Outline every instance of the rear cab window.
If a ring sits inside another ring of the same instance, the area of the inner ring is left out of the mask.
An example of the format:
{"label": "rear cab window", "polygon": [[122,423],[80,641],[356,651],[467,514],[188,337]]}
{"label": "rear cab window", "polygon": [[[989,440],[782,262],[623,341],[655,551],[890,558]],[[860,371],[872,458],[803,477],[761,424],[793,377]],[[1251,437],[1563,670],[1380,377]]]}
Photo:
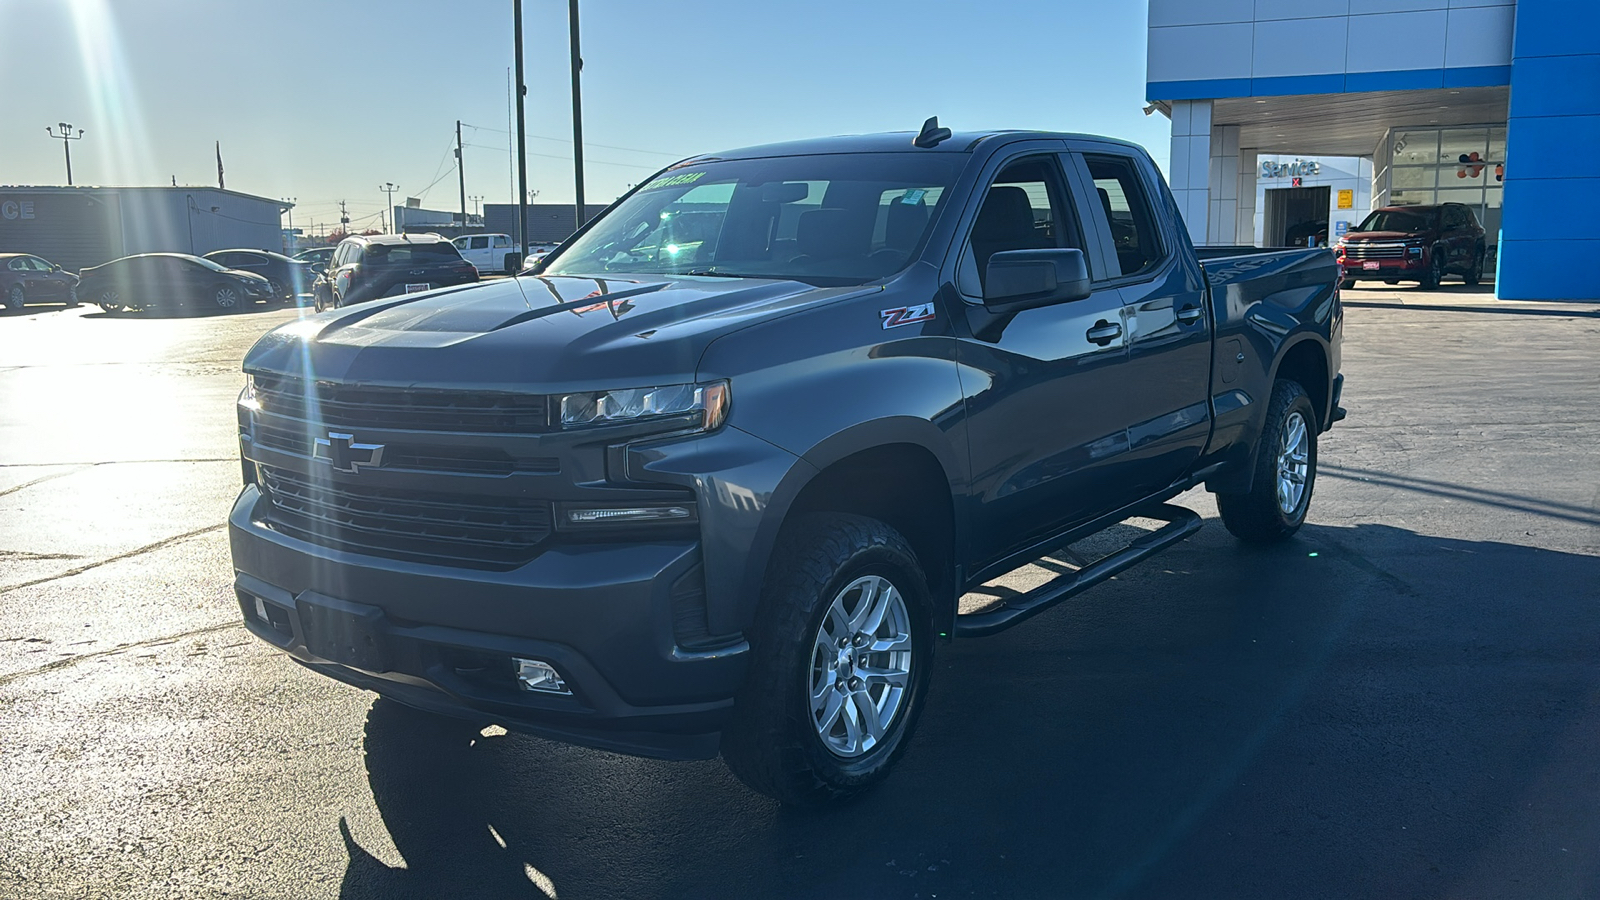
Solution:
{"label": "rear cab window", "polygon": [[1085,154],[1083,158],[1096,194],[1089,205],[1090,214],[1098,217],[1104,233],[1110,237],[1118,269],[1096,280],[1112,280],[1152,274],[1160,265],[1164,257],[1160,234],[1144,184],[1132,159],[1113,155]]}

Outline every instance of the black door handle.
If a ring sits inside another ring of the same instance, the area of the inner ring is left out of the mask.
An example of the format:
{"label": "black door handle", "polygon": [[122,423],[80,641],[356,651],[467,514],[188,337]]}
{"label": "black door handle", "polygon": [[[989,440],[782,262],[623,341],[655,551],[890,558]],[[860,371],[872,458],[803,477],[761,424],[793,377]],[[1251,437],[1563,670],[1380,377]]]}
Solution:
{"label": "black door handle", "polygon": [[1195,306],[1186,306],[1179,309],[1176,314],[1177,320],[1184,324],[1191,324],[1199,320],[1202,314],[1200,309]]}
{"label": "black door handle", "polygon": [[1091,342],[1103,347],[1110,344],[1114,340],[1122,335],[1122,328],[1120,324],[1111,323],[1103,319],[1097,321],[1093,327],[1086,332],[1086,338]]}

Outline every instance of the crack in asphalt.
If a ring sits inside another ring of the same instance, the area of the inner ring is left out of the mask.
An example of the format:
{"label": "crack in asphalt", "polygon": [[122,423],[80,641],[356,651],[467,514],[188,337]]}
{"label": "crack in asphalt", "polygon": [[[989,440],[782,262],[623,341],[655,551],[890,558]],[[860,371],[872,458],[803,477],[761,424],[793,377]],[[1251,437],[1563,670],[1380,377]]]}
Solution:
{"label": "crack in asphalt", "polygon": [[0,675],[0,688],[23,678],[56,670],[88,660],[124,652],[128,650],[145,648],[175,643],[186,638],[243,627],[243,622],[235,620],[169,635],[160,636],[107,649],[68,657],[56,660],[33,669],[8,674]]}
{"label": "crack in asphalt", "polygon": [[0,498],[39,484],[80,472],[97,464],[90,463],[88,464],[77,464],[68,471],[54,473],[42,476],[4,490],[0,490]]}
{"label": "crack in asphalt", "polygon": [[75,576],[96,568],[156,550],[213,531],[225,528],[227,523],[223,522],[182,533],[123,553],[67,570],[63,572],[11,585],[0,586],[0,595],[21,589]]}

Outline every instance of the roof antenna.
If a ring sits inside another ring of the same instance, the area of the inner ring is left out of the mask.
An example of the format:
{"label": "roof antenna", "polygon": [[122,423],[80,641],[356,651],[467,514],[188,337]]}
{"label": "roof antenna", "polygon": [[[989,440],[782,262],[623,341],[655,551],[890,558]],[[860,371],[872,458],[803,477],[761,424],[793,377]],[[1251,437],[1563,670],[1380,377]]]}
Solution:
{"label": "roof antenna", "polygon": [[913,146],[920,148],[932,148],[952,136],[951,130],[939,126],[937,116],[928,118],[923,125],[921,131],[913,140]]}

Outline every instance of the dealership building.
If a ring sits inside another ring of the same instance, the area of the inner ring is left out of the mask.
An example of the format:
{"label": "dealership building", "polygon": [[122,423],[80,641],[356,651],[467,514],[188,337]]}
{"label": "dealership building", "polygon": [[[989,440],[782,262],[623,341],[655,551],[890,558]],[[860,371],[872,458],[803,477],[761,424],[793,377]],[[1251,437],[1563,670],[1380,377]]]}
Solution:
{"label": "dealership building", "polygon": [[[1586,161],[1589,148],[1600,146],[1600,4],[1589,0],[1332,0],[1307,4],[1247,0],[1150,0],[1146,98],[1171,116],[1172,136],[1168,179],[1197,244],[1249,244],[1273,238],[1274,215],[1283,216],[1290,197],[1274,197],[1262,180],[1290,180],[1289,188],[1322,187],[1306,175],[1264,176],[1263,160],[1279,163],[1325,157],[1352,157],[1367,183],[1365,205],[1353,194],[1354,212],[1385,206],[1458,202],[1471,207],[1497,247],[1496,295],[1506,299],[1600,299],[1600,167]],[[1329,185],[1329,232],[1336,241],[1339,216],[1337,188]]]}

